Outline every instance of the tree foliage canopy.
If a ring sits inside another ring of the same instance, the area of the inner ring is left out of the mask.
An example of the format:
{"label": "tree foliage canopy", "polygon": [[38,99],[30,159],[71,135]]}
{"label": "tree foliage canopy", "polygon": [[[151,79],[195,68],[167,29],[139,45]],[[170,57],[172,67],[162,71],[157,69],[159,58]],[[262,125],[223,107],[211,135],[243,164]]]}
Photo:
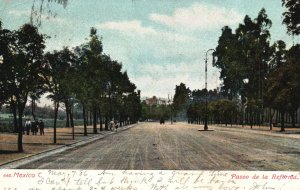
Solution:
{"label": "tree foliage canopy", "polygon": [[282,14],[284,17],[283,22],[287,27],[287,33],[293,35],[299,35],[300,33],[300,1],[298,0],[282,0],[282,5],[286,7],[287,10]]}

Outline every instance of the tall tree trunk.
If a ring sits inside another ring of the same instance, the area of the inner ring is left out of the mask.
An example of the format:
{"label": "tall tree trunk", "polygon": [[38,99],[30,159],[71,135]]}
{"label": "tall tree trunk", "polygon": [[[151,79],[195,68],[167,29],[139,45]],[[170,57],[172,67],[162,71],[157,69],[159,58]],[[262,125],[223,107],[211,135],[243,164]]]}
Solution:
{"label": "tall tree trunk", "polygon": [[281,131],[280,129],[281,132],[285,131],[285,127],[284,124],[285,120],[284,122],[285,114],[284,112],[281,112]]}
{"label": "tall tree trunk", "polygon": [[87,125],[86,112],[85,106],[86,105],[82,104],[83,112],[84,127],[84,136],[87,136]]}
{"label": "tall tree trunk", "polygon": [[260,109],[257,113],[256,111],[256,125],[260,126],[261,124],[261,111]]}
{"label": "tall tree trunk", "polygon": [[96,134],[97,134],[97,110],[95,106],[93,109],[93,133]]}
{"label": "tall tree trunk", "polygon": [[275,110],[272,115],[272,108],[269,108],[269,126],[271,131],[273,127],[273,117],[275,113]]}
{"label": "tall tree trunk", "polygon": [[11,100],[11,106],[13,114],[14,122],[14,133],[17,133],[18,131],[18,126],[17,111],[16,104],[14,100]]}
{"label": "tall tree trunk", "polygon": [[295,113],[295,123],[298,123],[298,108]]}
{"label": "tall tree trunk", "polygon": [[253,127],[253,116],[252,105],[250,105],[250,124],[251,130]]}
{"label": "tall tree trunk", "polygon": [[89,123],[89,111],[85,110],[86,114],[85,112],[86,125],[90,124]]}
{"label": "tall tree trunk", "polygon": [[105,129],[107,132],[108,128],[108,121],[109,119],[107,113],[105,115]]}
{"label": "tall tree trunk", "polygon": [[290,113],[292,124],[293,129],[295,126],[295,111],[293,111]]}
{"label": "tall tree trunk", "polygon": [[93,120],[92,117],[93,119],[93,115],[92,111],[89,111],[89,125],[92,125]]}
{"label": "tall tree trunk", "polygon": [[277,109],[276,112],[276,123],[280,123],[281,122],[280,119],[280,113]]}
{"label": "tall tree trunk", "polygon": [[20,97],[18,95],[16,98],[16,107],[18,111],[18,152],[23,152],[22,135],[23,137],[23,125],[22,118],[24,110],[27,100],[27,96],[29,94],[24,95],[25,99],[24,101],[20,101]]}
{"label": "tall tree trunk", "polygon": [[19,105],[18,108],[18,152],[21,152],[19,153],[23,152],[22,136],[23,134],[23,124],[22,120],[23,112],[24,109],[22,105]]}
{"label": "tall tree trunk", "polygon": [[265,111],[263,107],[262,109],[262,112],[260,120],[260,125],[262,125],[263,127],[264,123],[265,115]]}
{"label": "tall tree trunk", "polygon": [[70,121],[72,129],[72,138],[74,141],[75,137],[75,128],[74,127],[76,126],[74,126],[73,111],[73,104],[70,105],[70,109],[69,112],[70,110],[69,116],[70,114]]}
{"label": "tall tree trunk", "polygon": [[249,123],[249,111],[250,110],[246,109],[245,114],[245,124],[248,125]]}
{"label": "tall tree trunk", "polygon": [[240,115],[240,123],[242,126],[243,128],[244,126],[244,113],[243,108]]}
{"label": "tall tree trunk", "polygon": [[235,113],[233,111],[232,114],[230,117],[230,124],[232,128],[233,121],[233,117]]}
{"label": "tall tree trunk", "polygon": [[238,111],[235,111],[235,118],[234,123],[237,124],[238,124],[239,120],[239,116]]}
{"label": "tall tree trunk", "polygon": [[66,127],[69,128],[70,126],[70,106],[68,100],[65,101],[66,113]]}
{"label": "tall tree trunk", "polygon": [[54,112],[55,110],[54,119],[54,128],[53,141],[55,145],[57,141],[56,136],[57,121],[58,114],[59,102],[60,101],[55,101],[54,104]]}
{"label": "tall tree trunk", "polygon": [[123,116],[121,112],[120,117],[120,121],[119,124],[121,128],[123,125]]}
{"label": "tall tree trunk", "polygon": [[99,113],[100,127],[100,131],[103,131],[103,121],[100,107],[98,113]]}

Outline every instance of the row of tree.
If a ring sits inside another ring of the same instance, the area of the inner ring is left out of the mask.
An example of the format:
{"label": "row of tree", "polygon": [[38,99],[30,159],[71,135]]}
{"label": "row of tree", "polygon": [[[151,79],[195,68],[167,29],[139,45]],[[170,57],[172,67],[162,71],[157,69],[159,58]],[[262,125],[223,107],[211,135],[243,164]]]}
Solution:
{"label": "row of tree", "polygon": [[171,108],[170,105],[148,105],[144,100],[142,103],[142,120],[151,120],[158,121],[161,119],[167,120],[170,119],[171,112]]}
{"label": "row of tree", "polygon": [[[18,132],[18,150],[23,152],[22,141],[22,130],[24,110],[29,98],[32,100],[32,111],[35,108],[35,101],[39,99],[43,94],[48,93],[54,104],[54,143],[56,143],[56,123],[58,110],[62,103],[66,107],[67,120],[74,129],[73,114],[73,108],[75,104],[81,104],[84,122],[84,135],[87,135],[87,124],[86,120],[88,112],[93,114],[93,132],[97,134],[97,123],[100,119],[100,130],[104,130],[102,124],[105,124],[104,128],[108,130],[108,123],[112,120],[118,120],[121,125],[127,124],[135,122],[139,119],[141,113],[140,96],[140,91],[136,91],[136,86],[129,79],[127,73],[122,71],[122,64],[117,61],[111,59],[110,56],[103,54],[103,49],[101,40],[97,34],[97,30],[92,27],[88,41],[72,49],[67,48],[57,51],[44,53],[46,36],[38,32],[38,28],[30,24],[26,24],[18,30],[13,31],[0,27],[0,103],[10,105],[14,118],[15,128]],[[34,110],[31,115],[35,118]]]}
{"label": "row of tree", "polygon": [[[177,117],[177,119],[183,119],[187,120],[191,124],[204,124],[207,116],[208,123],[213,124],[238,125],[251,125],[251,129],[253,125],[261,125],[260,120],[259,114],[253,115],[250,114],[242,103],[240,99],[233,99],[231,100],[227,97],[223,93],[216,89],[207,91],[206,89],[199,90],[195,90],[191,91],[190,89],[185,87],[185,84],[181,83],[178,87],[180,86],[186,89],[175,93],[182,97],[186,95],[187,99],[174,99],[174,103],[172,106],[173,110],[175,107],[174,113]],[[293,122],[293,118],[286,114],[283,119],[282,116],[278,110],[271,109],[271,113],[268,108],[265,108],[264,111],[265,116],[263,122],[264,124],[269,123],[271,131],[274,125],[283,121],[285,123],[298,123],[297,117]],[[181,105],[179,109],[176,109],[177,105]],[[178,93],[185,93],[185,95],[181,94]]]}
{"label": "row of tree", "polygon": [[[208,119],[217,123],[233,123],[255,125],[261,125],[267,121],[271,127],[274,122],[278,122],[280,116],[281,130],[284,131],[284,125],[289,115],[292,126],[295,126],[297,114],[300,104],[300,44],[295,44],[287,50],[285,42],[281,40],[271,44],[270,39],[271,39],[270,30],[272,23],[263,8],[254,20],[246,15],[242,24],[233,32],[231,28],[227,26],[222,28],[222,33],[219,39],[218,44],[213,54],[215,62],[212,65],[220,69],[220,78],[223,82],[220,91],[221,97],[214,99],[213,91],[200,90],[191,92],[183,83],[176,87],[173,106],[177,113],[181,110],[187,110],[187,115],[190,122],[199,122],[205,119],[206,114],[208,114]],[[294,12],[299,9],[300,5],[299,1],[283,1],[283,5],[287,7],[288,11],[282,14],[285,16],[283,23],[287,25],[289,34],[294,35],[299,35],[299,12]],[[208,105],[204,105],[207,98],[209,99]],[[225,96],[228,100],[223,100]]]}
{"label": "row of tree", "polygon": [[[285,114],[289,114],[292,119],[292,125],[295,126],[295,118],[300,102],[300,84],[299,80],[300,74],[300,48],[299,44],[293,45],[290,49],[286,49],[286,45],[284,41],[280,40],[271,45],[270,39],[271,37],[269,30],[272,24],[263,8],[253,21],[249,16],[245,16],[244,21],[234,32],[226,25],[222,30],[222,34],[219,39],[214,55],[218,60],[213,64],[222,71],[220,73],[220,78],[223,82],[222,91],[229,99],[241,99],[242,107],[250,117],[250,125],[263,123],[265,116],[265,109],[269,109],[270,113],[275,110],[279,111],[282,117],[281,126],[284,131],[284,120]],[[273,119],[270,117],[270,125]]]}
{"label": "row of tree", "polygon": [[[175,90],[175,94],[172,107],[174,110],[174,114],[178,117],[182,118],[186,118],[189,123],[201,124],[205,122],[206,116],[207,116],[210,123],[219,124],[223,123],[227,125],[228,124],[232,124],[237,122],[236,116],[238,116],[238,102],[236,101],[229,100],[220,92],[216,89],[207,91],[206,89],[199,90],[195,90],[191,91],[185,84],[181,83],[180,85],[176,86]],[[208,102],[206,105],[206,101]]]}

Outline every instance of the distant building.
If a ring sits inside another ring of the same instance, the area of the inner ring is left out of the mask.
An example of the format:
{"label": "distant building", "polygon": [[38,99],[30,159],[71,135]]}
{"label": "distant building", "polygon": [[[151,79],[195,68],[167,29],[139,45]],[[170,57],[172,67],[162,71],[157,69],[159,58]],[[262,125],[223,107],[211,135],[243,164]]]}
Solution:
{"label": "distant building", "polygon": [[165,105],[167,104],[167,100],[166,100],[162,98],[158,98],[155,96],[151,97],[153,98],[147,98],[144,100],[147,105]]}

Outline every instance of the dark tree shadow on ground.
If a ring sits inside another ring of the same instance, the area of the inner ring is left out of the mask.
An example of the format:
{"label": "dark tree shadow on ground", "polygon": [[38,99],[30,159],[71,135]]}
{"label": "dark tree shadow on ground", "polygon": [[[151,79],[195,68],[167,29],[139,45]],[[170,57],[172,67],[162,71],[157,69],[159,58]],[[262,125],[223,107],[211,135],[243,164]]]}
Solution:
{"label": "dark tree shadow on ground", "polygon": [[0,154],[17,154],[20,153],[16,150],[0,150]]}

